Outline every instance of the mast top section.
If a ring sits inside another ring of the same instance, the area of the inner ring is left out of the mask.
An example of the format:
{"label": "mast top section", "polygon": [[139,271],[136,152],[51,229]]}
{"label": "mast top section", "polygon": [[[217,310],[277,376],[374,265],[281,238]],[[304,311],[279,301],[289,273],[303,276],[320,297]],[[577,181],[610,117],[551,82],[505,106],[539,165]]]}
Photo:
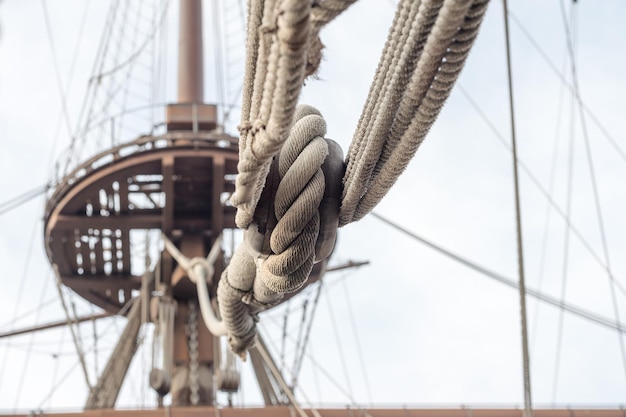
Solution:
{"label": "mast top section", "polygon": [[180,0],[179,31],[178,68],[178,103],[204,103],[203,91],[204,87],[203,78],[203,48],[202,25],[202,0]]}

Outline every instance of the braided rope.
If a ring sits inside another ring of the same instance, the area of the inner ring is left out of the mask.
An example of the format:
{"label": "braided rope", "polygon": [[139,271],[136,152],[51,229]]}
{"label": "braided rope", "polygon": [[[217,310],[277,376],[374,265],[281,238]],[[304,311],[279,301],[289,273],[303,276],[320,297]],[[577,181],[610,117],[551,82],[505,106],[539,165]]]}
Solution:
{"label": "braided rope", "polygon": [[[399,27],[391,31],[373,84],[347,158],[347,171],[344,177],[344,191],[340,216],[340,226],[360,219],[373,209],[395,182],[417,150],[435,120],[462,68],[470,48],[477,34],[488,0],[476,0],[471,3],[463,0],[425,1],[418,3],[406,0],[399,5],[395,21]],[[402,42],[403,48],[398,48],[398,42]],[[389,77],[390,68],[395,69]]]}
{"label": "braided rope", "polygon": [[[254,343],[256,332],[256,313],[274,304],[282,298],[283,294],[296,291],[303,286],[311,271],[316,258],[316,253],[321,224],[319,210],[326,193],[326,179],[322,169],[328,154],[328,144],[323,138],[326,132],[326,124],[318,110],[309,106],[299,106],[295,113],[293,127],[279,154],[277,167],[280,181],[275,193],[274,212],[277,221],[272,230],[267,229],[265,233],[270,233],[268,254],[250,239],[257,239],[258,232],[251,228],[246,232],[244,244],[237,249],[228,267],[224,272],[218,286],[218,300],[221,315],[229,334],[229,342],[234,352],[244,356],[247,349]],[[337,219],[339,206],[337,201],[335,209]],[[339,181],[340,175],[333,179]]]}
{"label": "braided rope", "polygon": [[311,21],[314,28],[319,31],[323,27],[357,1],[358,0],[325,0],[314,3],[311,13]]}
{"label": "braided rope", "polygon": [[272,253],[263,263],[262,278],[267,287],[277,292],[293,292],[303,285],[311,271],[315,258],[315,247],[320,227],[320,220],[318,209],[324,195],[325,185],[325,178],[321,168],[328,153],[328,147],[323,137],[326,132],[326,125],[319,111],[309,106],[301,106],[295,116],[296,121],[284,146],[279,155],[278,167],[281,180],[275,195],[275,214],[278,222],[271,235],[270,246]]}
{"label": "braided rope", "polygon": [[[254,88],[252,92],[246,91],[244,97],[250,97],[250,101],[245,103],[248,119],[243,119],[240,128],[240,157],[235,192],[230,200],[238,209],[236,221],[240,228],[247,228],[250,224],[268,172],[272,157],[279,151],[287,136],[292,120],[298,96],[304,79],[310,24],[309,20],[311,3],[295,0],[266,0],[263,12],[262,25],[258,26],[259,7],[254,9],[257,14],[249,31],[259,30],[262,34],[258,42],[259,51],[254,67],[246,70],[247,89],[252,76],[247,73],[254,72]],[[249,35],[249,43],[254,44],[255,35]],[[253,60],[249,56],[248,63]]]}
{"label": "braided rope", "polygon": [[[321,47],[318,30],[357,0],[327,0],[320,2],[289,0],[259,0],[249,5],[248,52],[241,125],[239,173],[232,201],[238,209],[236,221],[239,227],[247,230],[244,244],[237,249],[218,286],[218,299],[221,316],[228,330],[231,349],[243,357],[255,341],[257,313],[279,302],[285,293],[296,291],[306,282],[315,261],[328,256],[334,244],[337,227],[362,218],[380,201],[407,165],[436,118],[461,70],[484,15],[488,0],[401,0],[346,160],[347,168],[343,177],[344,190],[335,183],[345,167],[332,161],[341,153],[334,143],[325,141],[326,125],[319,112],[308,105],[295,108],[304,77],[317,67]],[[255,211],[266,182],[274,157],[280,182],[275,192],[268,191],[276,222],[263,224],[260,232],[255,221]]]}

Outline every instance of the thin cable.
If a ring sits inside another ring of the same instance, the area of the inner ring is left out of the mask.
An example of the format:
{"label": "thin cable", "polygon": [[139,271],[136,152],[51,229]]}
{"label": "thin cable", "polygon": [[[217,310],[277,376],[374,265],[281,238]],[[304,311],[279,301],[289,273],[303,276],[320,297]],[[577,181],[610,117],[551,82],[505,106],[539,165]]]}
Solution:
{"label": "thin cable", "polygon": [[[59,168],[59,177],[65,176],[70,169],[71,164],[77,155],[78,139],[81,135],[81,125],[85,119],[85,126],[88,126],[94,104],[96,92],[96,83],[88,83],[87,89],[81,107],[78,118],[76,133],[70,132],[70,145],[67,150],[64,164],[62,168]],[[102,70],[104,64],[104,60],[108,50],[110,38],[115,20],[115,16],[119,5],[119,0],[115,0],[110,6],[99,45],[97,51],[92,74]],[[83,137],[86,132],[86,127],[82,133]]]}
{"label": "thin cable", "polygon": [[62,109],[68,135],[72,135],[72,127],[67,106],[67,100],[64,91],[61,79],[57,56],[48,10],[46,4],[46,0],[41,0],[41,4],[43,9],[46,31],[52,54],[55,76],[61,100]]}
{"label": "thin cable", "polygon": [[287,334],[288,321],[291,298],[286,302],[284,315],[283,320],[283,325],[281,342],[280,357],[280,366],[281,372],[284,372],[285,366],[285,354]]}
{"label": "thin cable", "polygon": [[331,301],[329,296],[327,294],[326,300],[329,311],[331,324],[336,341],[342,367],[346,381],[347,388],[351,398],[353,397],[353,393],[346,360],[343,349],[336,321],[334,312]]}
{"label": "thin cable", "polygon": [[[484,275],[510,287],[515,289],[519,289],[519,284],[514,280],[499,274],[448,250],[427,239],[420,236],[415,233],[408,230],[386,218],[372,211],[371,215],[389,226],[438,252],[459,263]],[[626,333],[625,325],[617,320],[617,322],[572,304],[562,302],[555,298],[537,291],[537,290],[526,287],[526,293],[531,296],[558,308],[562,307],[570,313],[594,323],[615,331],[619,333]]]}
{"label": "thin cable", "polygon": [[357,351],[367,393],[370,407],[373,403],[372,395],[369,378],[366,367],[363,353],[362,349],[362,345],[357,331],[356,320],[355,320],[349,295],[349,291],[347,289],[346,282],[342,280],[346,304],[353,334],[356,343]]}
{"label": "thin cable", "polygon": [[[524,27],[519,19],[510,11],[509,15],[513,21],[519,28],[534,48],[538,51],[540,55],[563,84],[567,86],[570,91],[575,92],[575,86],[567,82],[566,77],[562,74],[551,60],[549,55],[542,49],[539,43],[532,36],[528,30]],[[618,141],[609,133],[607,128],[603,125],[594,113],[581,101],[581,105],[583,108],[603,134],[624,162],[626,162],[626,153],[620,146]]]}
{"label": "thin cable", "polygon": [[[310,353],[305,352],[304,355],[311,363],[315,369],[319,370],[339,392],[345,396],[351,404],[353,406],[358,409],[361,408],[354,398],[352,394],[345,389],[332,375],[329,371],[324,368]],[[276,317],[269,315],[265,317],[269,319],[259,324],[262,329],[268,321],[278,328],[281,326]],[[292,341],[295,342],[294,337],[289,336]]]}
{"label": "thin cable", "polygon": [[[94,339],[93,343],[94,361],[94,375],[99,375],[98,352],[98,343],[97,345],[98,340],[97,329],[96,321],[95,317],[92,321],[93,339]],[[96,314],[94,312],[93,305],[91,305],[92,314]]]}
{"label": "thin cable", "polygon": [[513,91],[510,46],[510,41],[508,19],[508,11],[507,0],[503,0],[506,53],[508,80],[508,86],[511,126],[511,135],[513,158],[516,221],[518,262],[521,327],[523,370],[524,392],[524,417],[532,417],[532,405],[530,371],[530,362],[528,344],[527,315],[526,310],[526,297],[524,267],[523,249],[522,226],[519,183],[518,172],[518,163],[515,124]]}
{"label": "thin cable", "polygon": [[22,194],[12,198],[0,204],[0,216],[20,206],[37,197],[46,193],[52,186],[50,183],[48,183],[32,189]]}
{"label": "thin cable", "polygon": [[[31,264],[31,258],[34,252],[33,250],[35,233],[38,229],[38,224],[39,223],[35,222],[32,230],[26,257],[18,291],[14,310],[13,315],[14,321],[18,313],[24,291],[25,285],[27,280],[26,279],[28,275],[28,270]],[[0,368],[0,387],[2,386],[3,376],[6,374],[5,369],[9,353],[9,349],[6,349],[3,358],[2,366]],[[10,343],[7,343],[7,348],[10,347]]]}
{"label": "thin cable", "polygon": [[40,409],[46,401],[50,400],[52,396],[57,389],[61,387],[62,383],[66,380],[67,380],[74,370],[80,363],[80,361],[76,361],[72,366],[68,368],[65,374],[57,381],[57,385],[54,386],[49,392],[40,402],[37,408]]}
{"label": "thin cable", "polygon": [[[573,94],[571,96],[570,121],[570,138],[568,158],[567,177],[566,210],[566,214],[568,218],[571,216],[571,205],[573,194],[572,186],[573,184],[573,171],[575,143],[575,119],[576,115],[575,110],[575,98]],[[564,322],[564,310],[562,307],[559,312],[558,323],[557,343],[555,353],[555,363],[553,381],[552,404],[556,404],[556,398],[558,390],[558,386],[562,345]],[[564,231],[564,238],[562,267],[561,286],[560,300],[565,303],[567,284],[567,278],[569,263],[570,229],[566,227]],[[570,59],[574,59],[573,55]]]}
{"label": "thin cable", "polygon": [[[51,385],[50,391],[54,389],[57,384],[57,377],[59,368],[60,354],[63,345],[65,340],[65,334],[66,336],[65,328],[61,328],[60,336],[57,351],[58,353],[52,355],[55,360],[55,364],[52,376]],[[52,398],[50,395],[47,408],[50,409],[52,400]]]}
{"label": "thin cable", "polygon": [[[520,158],[517,163],[531,181],[534,186],[538,189],[551,206],[566,223],[567,226],[596,262],[606,270],[607,266],[602,259],[594,250],[590,243],[584,237],[580,231],[576,228],[571,220],[566,216],[564,212],[551,196],[549,191],[545,189],[541,183],[537,178],[524,163]],[[511,145],[505,141],[504,137],[498,130],[482,109],[477,103],[462,86],[458,83],[457,88],[464,96],[470,104],[496,136],[502,144],[507,150],[511,151]],[[617,279],[615,282],[622,295],[626,296],[626,289]]]}
{"label": "thin cable", "polygon": [[[611,271],[611,264],[599,195],[597,182],[588,132],[578,79],[572,39],[566,19],[563,1],[561,0],[560,4],[561,8],[561,14],[566,34],[568,48],[570,55],[571,71],[573,80],[575,97],[578,103],[578,107],[580,115],[580,119],[585,147],[587,160],[594,198],[598,224],[606,266],[606,271],[609,279],[611,296],[615,318],[619,319],[620,316],[615,288],[615,280]],[[620,347],[625,380],[626,378],[626,349],[622,335],[618,334],[619,345]]]}
{"label": "thin cable", "polygon": [[[319,304],[320,297],[322,289],[324,286],[324,282],[323,278],[318,281],[317,289],[313,303],[309,320],[306,330],[303,342],[301,347],[300,352],[296,352],[298,360],[297,364],[292,374],[296,376],[294,377],[297,379],[302,366],[309,340],[316,311]],[[320,276],[324,277],[323,276],[325,272],[320,272]],[[296,384],[296,380],[292,381],[294,387]]]}
{"label": "thin cable", "polygon": [[[561,134],[561,122],[565,89],[563,84],[561,83],[560,87],[555,127],[554,143],[552,153],[552,158],[548,185],[548,193],[552,196],[554,188],[556,173],[557,161],[559,153],[559,141]],[[549,233],[552,216],[552,207],[548,201],[545,210],[545,216],[540,254],[537,288],[539,292],[542,290],[545,273],[545,269]],[[537,339],[536,335],[539,327],[541,303],[535,299],[535,310],[530,338],[530,349],[531,355],[534,350],[535,343]],[[567,52],[564,56],[563,66],[567,65]],[[569,225],[566,227],[569,229]]]}
{"label": "thin cable", "polygon": [[[136,59],[152,38],[156,32],[156,28],[155,27],[151,35],[147,37],[144,43],[137,51],[137,55],[133,55],[127,63],[122,65],[128,65],[123,83],[124,87],[122,96],[121,111],[125,115],[129,94],[133,96],[132,92],[129,92],[130,86],[131,75],[135,65]],[[137,7],[136,11],[134,31],[131,39],[131,49],[135,48],[139,31],[142,14],[141,15],[142,10],[143,0],[142,0]],[[118,118],[118,130],[120,133],[120,138],[119,142],[121,142],[121,138],[123,131],[125,118]],[[113,131],[111,136],[112,146],[116,146],[114,133]]]}
{"label": "thin cable", "polygon": [[[84,2],[84,7],[80,25],[74,48],[74,51],[70,65],[70,69],[68,75],[64,91],[66,97],[69,95],[74,77],[77,59],[79,55],[81,42],[86,37],[83,36],[89,9],[91,2]],[[63,119],[63,114],[64,110],[62,109],[58,117],[48,163],[48,171],[50,172],[54,164],[54,159],[55,157]],[[72,131],[67,134],[71,136]]]}
{"label": "thin cable", "polygon": [[[300,351],[301,346],[303,343],[303,330],[305,329],[307,314],[308,300],[304,300],[302,307],[301,321],[298,327],[298,333],[296,345],[295,350],[296,353]],[[292,373],[292,379],[290,387],[293,391],[297,384],[297,374]],[[294,371],[298,369],[296,367],[298,364],[298,357],[297,354],[294,358],[294,364],[292,368]]]}
{"label": "thin cable", "polygon": [[[14,412],[16,411],[18,406],[22,391],[24,381],[26,377],[32,351],[35,335],[34,333],[31,333],[30,336],[26,354],[26,360],[22,370],[21,369],[16,395],[14,401]],[[38,305],[40,306],[37,311],[35,319],[35,325],[38,324],[42,309],[41,304],[42,304],[47,291],[47,289],[50,279],[50,274],[48,274],[44,281],[42,288]]]}
{"label": "thin cable", "polygon": [[[117,64],[112,68],[91,76],[89,82],[98,82],[101,78],[110,76],[127,66],[134,64],[134,62],[151,42],[161,27],[166,17],[169,4],[169,0],[162,12],[161,18],[158,22],[154,22],[150,33],[145,38],[142,44],[132,52],[126,60],[121,63]],[[137,35],[139,24],[137,23],[134,36]],[[138,16],[141,11],[141,4],[137,8]],[[133,48],[135,45],[135,38],[133,38]]]}
{"label": "thin cable", "polygon": [[56,280],[56,285],[58,292],[59,297],[68,322],[68,326],[70,330],[74,344],[76,348],[87,387],[88,387],[90,392],[91,392],[93,388],[90,382],[87,368],[84,357],[84,352],[83,352],[79,343],[71,320],[70,315],[63,293],[61,280],[59,272],[55,264],[54,269]]}
{"label": "thin cable", "polygon": [[[211,3],[214,5],[213,12],[213,28],[215,40],[214,41],[214,68],[216,73],[215,77],[217,94],[218,100],[221,102],[225,101],[224,85],[227,81],[224,75],[224,61],[222,49],[223,48],[222,29],[221,9],[219,0]],[[221,120],[221,124],[224,125],[224,120]]]}
{"label": "thin cable", "polygon": [[[318,373],[318,369],[315,367],[313,367],[313,376],[316,389],[318,403],[322,403],[322,399],[320,383]],[[315,356],[313,346],[313,341],[312,341],[310,342],[309,343],[309,354],[314,358]]]}
{"label": "thin cable", "polygon": [[39,309],[47,306],[51,304],[56,301],[56,297],[52,297],[45,301],[40,305],[24,313],[19,316],[12,319],[11,321],[7,322],[0,326],[0,329],[9,328],[10,326],[13,330],[17,322],[25,318],[34,313],[37,313]]}

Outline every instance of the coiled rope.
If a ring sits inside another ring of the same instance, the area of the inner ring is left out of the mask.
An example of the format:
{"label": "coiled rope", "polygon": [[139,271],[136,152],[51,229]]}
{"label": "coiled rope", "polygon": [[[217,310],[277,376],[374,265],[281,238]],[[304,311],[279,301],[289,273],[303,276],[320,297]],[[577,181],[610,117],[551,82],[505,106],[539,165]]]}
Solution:
{"label": "coiled rope", "polygon": [[246,231],[244,244],[237,249],[219,284],[218,301],[222,318],[227,327],[231,348],[242,357],[255,340],[257,313],[279,302],[283,294],[298,290],[305,282],[315,261],[328,257],[334,244],[336,228],[358,220],[371,211],[393,185],[415,153],[437,116],[458,77],[478,31],[489,0],[401,0],[372,85],[345,161],[347,168],[336,161],[341,152],[334,143],[324,140],[326,124],[318,111],[308,106],[295,107],[305,77],[315,72],[320,60],[321,43],[318,36],[320,29],[356,0],[330,0],[312,1],[286,0],[250,0],[248,12],[248,50],[240,130],[240,158],[235,192],[230,200],[237,208],[236,224]]}

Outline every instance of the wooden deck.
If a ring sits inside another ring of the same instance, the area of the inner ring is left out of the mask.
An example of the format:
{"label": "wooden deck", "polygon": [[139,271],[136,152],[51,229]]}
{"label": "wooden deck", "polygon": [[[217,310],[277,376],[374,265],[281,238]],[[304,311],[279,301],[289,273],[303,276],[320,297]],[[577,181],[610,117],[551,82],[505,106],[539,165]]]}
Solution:
{"label": "wooden deck", "polygon": [[[229,408],[199,407],[166,407],[157,409],[141,410],[109,409],[69,413],[23,414],[15,417],[29,417],[41,415],[60,417],[117,417],[121,416],[142,417],[164,416],[169,417],[266,417],[295,417],[300,416],[296,410],[287,406],[277,406],[262,408]],[[522,417],[523,410],[519,408],[458,408],[454,409],[434,408],[372,408],[368,409],[342,408],[320,408],[315,410],[305,409],[304,411],[308,416],[337,417]],[[534,409],[534,417],[626,417],[626,408],[563,408],[561,409]]]}

